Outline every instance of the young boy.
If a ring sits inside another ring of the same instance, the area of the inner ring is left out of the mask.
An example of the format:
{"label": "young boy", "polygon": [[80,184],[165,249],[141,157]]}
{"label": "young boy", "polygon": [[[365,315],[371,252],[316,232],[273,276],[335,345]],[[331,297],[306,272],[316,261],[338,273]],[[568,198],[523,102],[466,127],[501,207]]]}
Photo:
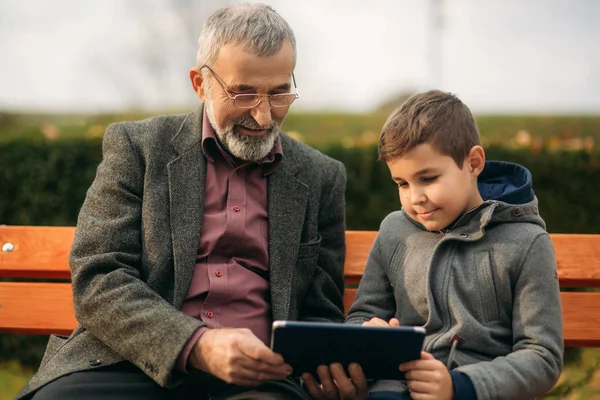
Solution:
{"label": "young boy", "polygon": [[[383,127],[379,145],[379,158],[387,163],[393,180],[397,183],[402,210],[390,214],[383,221],[373,247],[354,303],[349,312],[347,322],[368,325],[402,325],[423,326],[427,332],[421,359],[399,366],[406,374],[407,381],[378,381],[368,387],[371,398],[456,399],[530,399],[551,389],[558,379],[562,366],[563,345],[561,306],[553,247],[537,208],[529,171],[519,165],[500,162],[486,162],[475,121],[468,108],[454,95],[438,91],[430,91],[413,96],[391,115]],[[360,398],[359,382],[365,382],[354,366],[350,369],[353,381],[337,376],[337,387],[352,381]],[[314,397],[319,398],[312,377],[308,377],[307,385]],[[321,376],[321,381],[332,382],[328,373]]]}

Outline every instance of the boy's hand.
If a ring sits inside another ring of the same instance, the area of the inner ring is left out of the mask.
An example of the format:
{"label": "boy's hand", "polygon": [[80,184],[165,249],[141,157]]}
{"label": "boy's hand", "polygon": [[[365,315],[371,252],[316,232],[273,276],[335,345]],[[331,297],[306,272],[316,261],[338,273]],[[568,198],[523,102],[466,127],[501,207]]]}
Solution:
{"label": "boy's hand", "polygon": [[410,390],[410,395],[413,400],[452,400],[453,396],[453,385],[451,377],[446,367],[441,361],[437,360],[430,354],[426,352],[421,352],[421,359],[404,363],[400,365],[400,370],[405,372],[405,376],[408,381],[407,385]]}
{"label": "boy's hand", "polygon": [[370,320],[362,323],[362,326],[367,326],[392,327],[396,327],[400,325],[398,319],[394,318],[390,319],[389,323],[382,319],[375,317]]}
{"label": "boy's hand", "polygon": [[303,374],[304,383],[311,397],[316,400],[366,400],[369,394],[367,386],[367,382],[361,367],[357,363],[350,364],[348,370],[350,377],[347,376],[342,365],[338,363],[334,363],[329,366],[325,365],[319,366],[317,370],[321,384],[319,385],[313,376],[307,372]]}

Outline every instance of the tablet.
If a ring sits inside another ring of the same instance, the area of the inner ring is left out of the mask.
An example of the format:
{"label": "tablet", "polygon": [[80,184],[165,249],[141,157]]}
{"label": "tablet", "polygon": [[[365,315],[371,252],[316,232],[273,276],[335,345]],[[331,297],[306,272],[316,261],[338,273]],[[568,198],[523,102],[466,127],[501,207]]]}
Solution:
{"label": "tablet", "polygon": [[335,323],[325,323],[286,321],[274,321],[271,338],[271,349],[275,352],[281,354],[286,362],[294,369],[293,376],[299,376],[306,371],[317,377],[316,370],[319,365],[328,365],[335,362],[341,363],[346,368],[351,363],[355,362],[361,365],[367,379],[383,379],[404,380],[404,375],[399,369],[399,364],[409,361],[419,359],[423,345],[425,334],[424,328],[403,326],[397,327],[364,327],[360,325]]}

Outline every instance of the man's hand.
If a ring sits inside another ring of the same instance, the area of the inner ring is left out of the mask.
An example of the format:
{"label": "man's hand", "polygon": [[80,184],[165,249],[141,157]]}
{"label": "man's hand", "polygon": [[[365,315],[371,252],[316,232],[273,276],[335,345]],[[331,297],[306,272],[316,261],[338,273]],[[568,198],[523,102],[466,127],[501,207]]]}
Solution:
{"label": "man's hand", "polygon": [[362,323],[362,326],[369,326],[390,327],[396,327],[400,326],[398,319],[394,318],[390,319],[389,323],[382,319],[375,317],[370,320]]}
{"label": "man's hand", "polygon": [[200,338],[194,347],[190,355],[190,362],[196,368],[215,376],[228,383],[243,386],[258,386],[269,380],[283,380],[292,373],[292,368],[284,362],[282,356],[273,352],[248,329],[209,329]]}
{"label": "man's hand", "polygon": [[317,372],[322,385],[318,384],[313,376],[307,373],[303,374],[303,378],[307,389],[312,398],[316,400],[364,400],[368,398],[367,382],[364,374],[361,368],[358,364],[350,364],[349,369],[350,378],[347,376],[341,364],[335,363],[330,366],[322,365],[318,367]]}
{"label": "man's hand", "polygon": [[421,359],[404,363],[400,365],[400,370],[405,372],[405,376],[408,381],[407,385],[410,390],[410,395],[413,400],[451,400],[453,397],[453,385],[451,377],[446,367],[441,361],[437,360],[430,354],[426,352],[421,352]]}

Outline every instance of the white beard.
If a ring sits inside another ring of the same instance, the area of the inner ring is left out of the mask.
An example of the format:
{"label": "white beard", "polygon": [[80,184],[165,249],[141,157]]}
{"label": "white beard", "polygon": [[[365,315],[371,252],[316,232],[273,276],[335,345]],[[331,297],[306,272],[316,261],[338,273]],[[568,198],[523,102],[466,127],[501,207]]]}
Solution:
{"label": "white beard", "polygon": [[260,160],[267,156],[272,149],[280,132],[280,126],[276,121],[272,120],[269,126],[266,134],[259,136],[253,136],[239,132],[236,126],[242,126],[251,129],[259,129],[263,128],[251,116],[244,116],[234,121],[231,125],[224,127],[219,127],[216,122],[212,100],[207,94],[205,107],[209,121],[213,128],[223,147],[238,159],[251,162],[255,162]]}

